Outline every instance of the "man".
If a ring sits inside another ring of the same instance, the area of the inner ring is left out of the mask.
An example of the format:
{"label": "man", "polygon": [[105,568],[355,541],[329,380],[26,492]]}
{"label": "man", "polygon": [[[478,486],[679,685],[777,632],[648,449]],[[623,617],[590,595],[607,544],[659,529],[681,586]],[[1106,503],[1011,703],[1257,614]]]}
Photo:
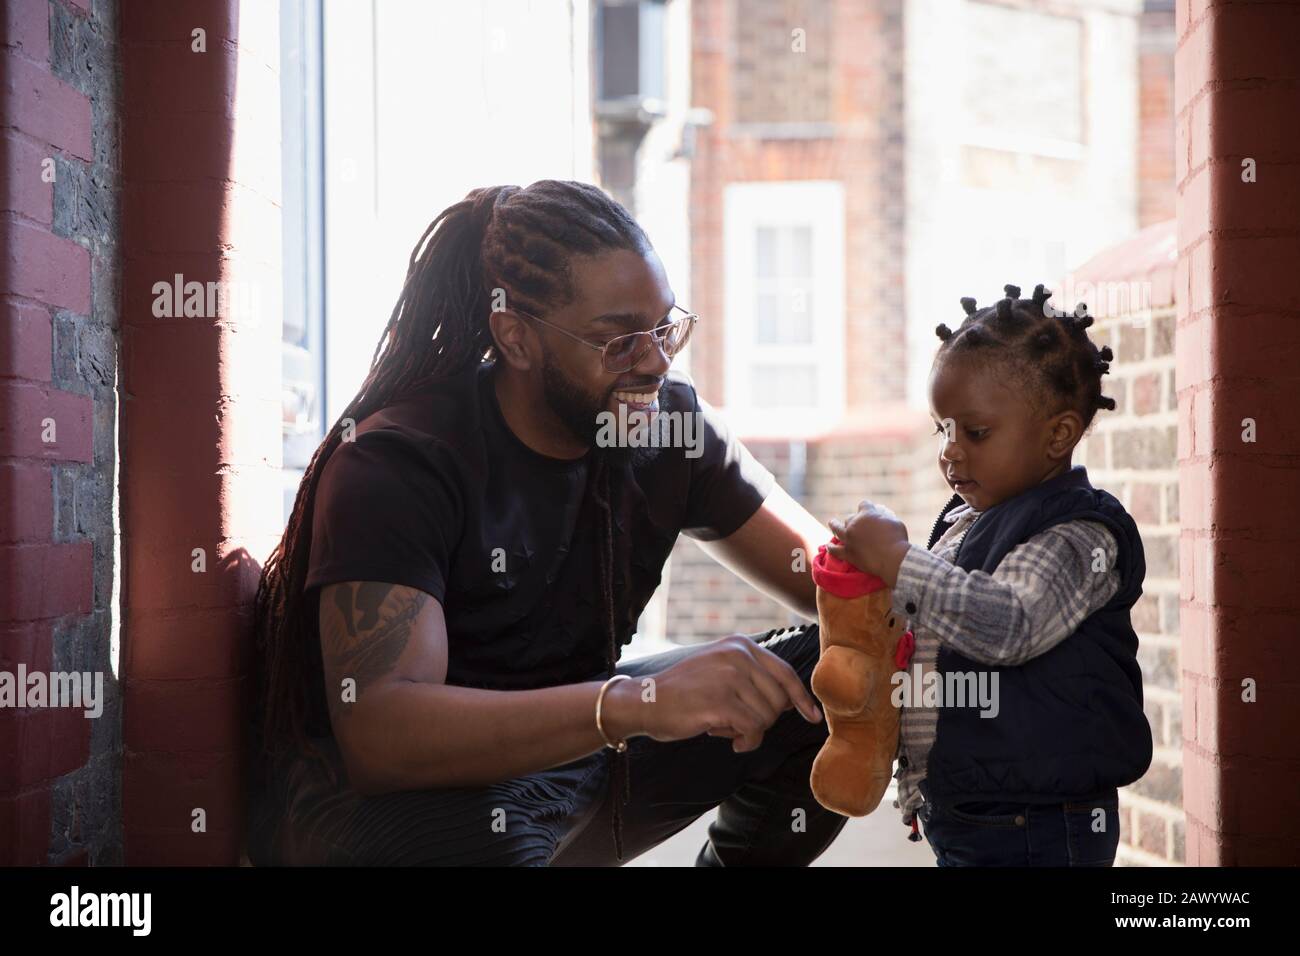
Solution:
{"label": "man", "polygon": [[[266,565],[258,602],[262,676],[249,855],[254,863],[616,864],[644,852],[716,806],[720,810],[698,864],[809,864],[846,822],[813,799],[807,777],[827,730],[808,685],[818,651],[817,627],[783,629],[755,639],[738,636],[621,665],[617,662],[682,530],[753,585],[804,617],[816,617],[814,585],[794,555],[813,551],[830,534],[776,485],[670,365],[696,320],[677,307],[662,267],[643,232],[620,206],[589,184],[543,181],[529,186],[478,190],[440,215],[422,237],[368,378],[307,469],[285,537]],[[609,421],[692,415],[696,447],[608,447]]]}

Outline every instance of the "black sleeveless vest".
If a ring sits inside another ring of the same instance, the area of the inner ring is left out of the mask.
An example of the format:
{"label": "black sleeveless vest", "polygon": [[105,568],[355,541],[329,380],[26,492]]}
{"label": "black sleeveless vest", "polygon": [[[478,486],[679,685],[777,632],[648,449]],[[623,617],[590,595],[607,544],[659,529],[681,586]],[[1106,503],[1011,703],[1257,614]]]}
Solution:
{"label": "black sleeveless vest", "polygon": [[[1143,776],[1152,759],[1152,734],[1144,713],[1141,673],[1135,656],[1138,643],[1129,612],[1141,594],[1145,571],[1144,550],[1135,523],[1114,495],[1090,485],[1084,466],[1076,467],[980,514],[966,534],[954,559],[958,567],[992,573],[1010,550],[1053,525],[1083,518],[1105,524],[1116,538],[1121,586],[1108,603],[1083,621],[1074,633],[1049,651],[1021,665],[998,667],[977,662],[941,644],[935,670],[976,674],[998,674],[998,715],[984,718],[977,706],[939,708],[935,742],[929,754],[923,793],[949,805],[967,800],[1051,803],[1102,796]],[[929,543],[932,547],[944,522],[938,521]],[[955,495],[940,517],[962,502]]]}

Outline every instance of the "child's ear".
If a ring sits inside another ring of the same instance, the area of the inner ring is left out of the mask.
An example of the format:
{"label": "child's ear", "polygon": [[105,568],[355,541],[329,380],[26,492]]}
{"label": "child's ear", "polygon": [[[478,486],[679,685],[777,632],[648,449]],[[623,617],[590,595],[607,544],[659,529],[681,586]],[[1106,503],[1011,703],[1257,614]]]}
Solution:
{"label": "child's ear", "polygon": [[1077,411],[1069,410],[1057,415],[1052,419],[1048,445],[1048,456],[1055,459],[1068,456],[1083,435],[1083,418]]}

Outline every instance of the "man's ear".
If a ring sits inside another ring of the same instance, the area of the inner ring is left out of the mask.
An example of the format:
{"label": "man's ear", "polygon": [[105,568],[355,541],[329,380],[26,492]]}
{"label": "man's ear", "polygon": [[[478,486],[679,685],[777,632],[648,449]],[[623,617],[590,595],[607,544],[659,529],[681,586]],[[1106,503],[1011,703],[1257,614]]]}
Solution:
{"label": "man's ear", "polygon": [[489,321],[490,329],[498,355],[517,371],[526,372],[533,369],[536,343],[533,332],[517,313],[508,310],[494,311],[490,312]]}

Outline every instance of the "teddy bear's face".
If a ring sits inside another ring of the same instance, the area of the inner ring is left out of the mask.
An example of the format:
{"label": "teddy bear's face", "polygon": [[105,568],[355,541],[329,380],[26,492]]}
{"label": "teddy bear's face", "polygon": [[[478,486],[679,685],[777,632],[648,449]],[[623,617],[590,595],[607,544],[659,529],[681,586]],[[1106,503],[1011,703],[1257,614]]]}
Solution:
{"label": "teddy bear's face", "polygon": [[887,589],[882,589],[866,596],[865,611],[868,626],[864,636],[871,646],[866,650],[875,655],[881,656],[894,654],[900,637],[906,629],[906,619],[892,610],[891,592]]}

